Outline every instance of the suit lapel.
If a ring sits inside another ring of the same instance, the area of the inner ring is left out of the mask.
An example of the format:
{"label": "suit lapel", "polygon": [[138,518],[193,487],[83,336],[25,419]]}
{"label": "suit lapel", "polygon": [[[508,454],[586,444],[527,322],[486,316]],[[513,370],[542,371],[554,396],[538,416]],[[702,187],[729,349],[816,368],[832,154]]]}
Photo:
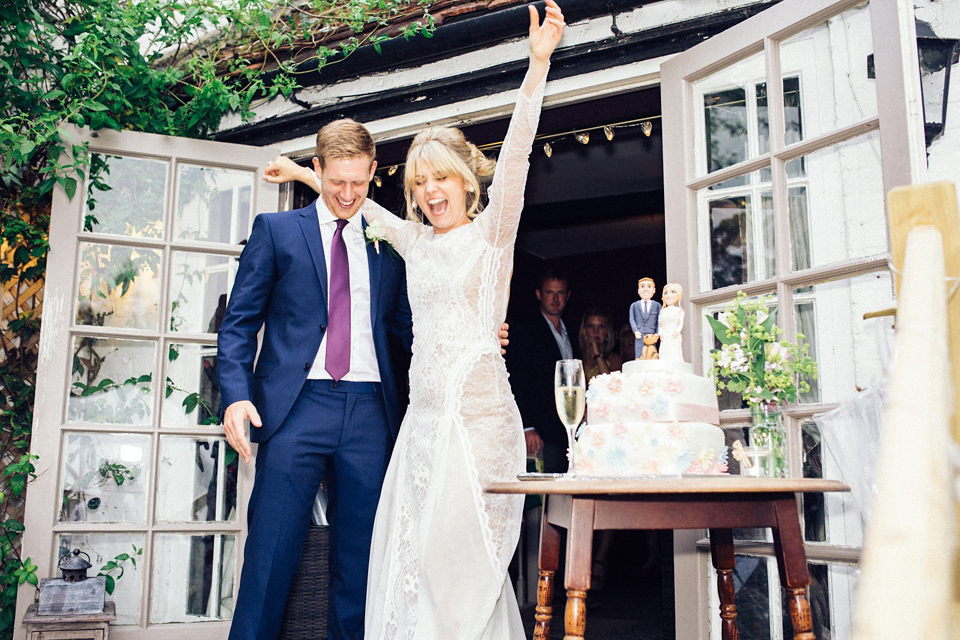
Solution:
{"label": "suit lapel", "polygon": [[[370,280],[371,320],[373,326],[376,326],[378,315],[377,315],[380,296],[379,292],[381,281],[382,261],[382,257],[375,249],[372,242],[366,245]],[[367,225],[366,219],[362,219],[362,228],[365,232]]]}
{"label": "suit lapel", "polygon": [[323,246],[320,233],[319,222],[315,202],[301,211],[300,226],[313,261],[320,284],[324,309],[326,307],[327,293],[327,276]]}

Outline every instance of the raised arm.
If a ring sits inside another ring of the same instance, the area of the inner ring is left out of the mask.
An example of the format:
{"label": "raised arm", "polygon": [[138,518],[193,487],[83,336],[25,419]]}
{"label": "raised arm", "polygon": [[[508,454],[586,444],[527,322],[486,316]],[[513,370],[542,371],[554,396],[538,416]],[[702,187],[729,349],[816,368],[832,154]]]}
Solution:
{"label": "raised arm", "polygon": [[489,205],[477,220],[485,229],[490,242],[496,246],[505,247],[514,241],[523,205],[523,197],[529,165],[529,156],[538,125],[545,84],[550,58],[562,36],[564,25],[562,12],[554,0],[547,0],[545,19],[540,23],[536,8],[529,6],[530,24],[529,35],[530,63],[519,93],[517,101],[497,164],[493,182],[489,190]]}

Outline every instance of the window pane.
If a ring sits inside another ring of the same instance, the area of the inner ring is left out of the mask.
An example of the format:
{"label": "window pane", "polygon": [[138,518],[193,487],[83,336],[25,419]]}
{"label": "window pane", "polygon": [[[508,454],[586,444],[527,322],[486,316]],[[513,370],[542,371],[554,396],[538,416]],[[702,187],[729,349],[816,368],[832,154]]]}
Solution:
{"label": "window pane", "polygon": [[73,355],[67,414],[68,421],[110,424],[145,425],[150,424],[153,410],[152,381],[152,372],[154,365],[155,343],[151,341],[104,338],[77,335],[73,337],[72,350]]}
{"label": "window pane", "polygon": [[94,153],[91,157],[90,174],[92,184],[85,207],[84,231],[139,237],[158,238],[163,237],[163,214],[166,202],[168,163],[156,160]]}
{"label": "window pane", "polygon": [[[856,567],[838,564],[807,563],[810,576],[809,599],[811,607],[814,638],[821,640],[841,640],[851,637],[851,627],[852,607],[851,596],[855,591]],[[793,632],[787,603],[784,599],[781,614],[784,638],[793,638]]]}
{"label": "window pane", "polygon": [[154,558],[152,578],[153,584],[164,587],[152,589],[150,623],[193,622],[212,620],[231,619],[233,611],[233,590],[236,561],[236,536],[227,534],[157,534],[154,539]]}
{"label": "window pane", "polygon": [[179,166],[178,176],[176,213],[174,224],[174,239],[179,240],[194,240],[235,244],[246,237],[251,218],[251,196],[255,177],[253,172],[229,169],[207,167],[183,164]]}
{"label": "window pane", "polygon": [[144,535],[135,533],[127,533],[113,534],[97,533],[95,534],[60,534],[57,538],[58,557],[78,549],[89,555],[92,568],[88,570],[88,575],[96,575],[107,562],[116,560],[119,555],[126,554],[137,560],[135,565],[129,560],[122,563],[122,576],[118,577],[120,571],[116,570],[108,573],[115,578],[115,587],[113,593],[106,598],[115,602],[117,619],[110,625],[134,625],[139,622],[142,585],[142,551],[144,547]]}
{"label": "window pane", "polygon": [[[775,559],[771,558],[738,554],[734,557],[736,562],[733,575],[739,634],[741,640],[772,640],[771,625],[771,610],[776,611],[780,608],[780,594],[778,574]],[[712,640],[721,640],[721,623],[715,570],[711,567],[710,576],[709,620]]]}
{"label": "window pane", "polygon": [[80,243],[79,281],[76,299],[77,305],[75,318],[77,325],[119,327],[156,330],[157,326],[157,309],[159,297],[159,274],[162,256],[162,251],[115,245]]}
{"label": "window pane", "polygon": [[[838,425],[835,419],[822,421],[818,415],[816,422],[812,418],[801,424],[804,460],[803,477],[824,478],[850,482],[850,473],[859,473],[859,467],[864,467],[865,472],[872,470],[875,450],[869,442],[858,448],[854,442],[849,445],[857,448],[859,459],[852,459],[836,444],[838,438],[851,438],[852,434],[838,433],[837,427],[847,428],[854,417],[848,413],[843,425]],[[805,527],[805,539],[810,542],[822,542],[834,545],[860,546],[862,541],[864,517],[854,494],[848,493],[831,492],[824,494],[804,493],[802,499]],[[821,429],[831,429],[831,433],[825,435]]]}
{"label": "window pane", "polygon": [[[879,132],[872,132],[806,156],[805,164],[809,175],[806,200],[807,234],[812,266],[821,266],[846,260],[882,254],[888,251],[887,223],[885,214],[879,139]],[[795,250],[800,244],[801,227],[791,221],[791,231]]]}
{"label": "window pane", "polygon": [[[699,192],[702,225],[701,246],[709,240],[710,264],[705,266],[701,281],[703,290],[714,289],[766,279],[776,276],[772,201],[767,190],[763,193],[753,189],[734,188],[715,191],[709,187]],[[744,176],[749,183],[760,185],[759,172],[753,172]]]}
{"label": "window pane", "polygon": [[[801,114],[802,106],[799,78],[795,77],[783,78],[784,121],[785,131],[784,144],[788,145],[802,140],[802,121]],[[759,153],[766,153],[770,150],[769,123],[766,82],[757,83],[756,92],[759,138]],[[803,158],[797,158],[786,162],[786,171],[788,178],[801,177],[804,173]],[[770,170],[765,168],[762,172],[763,182],[770,181]]]}
{"label": "window pane", "polygon": [[149,435],[121,434],[70,433],[66,435],[62,455],[62,499],[60,513],[60,522],[116,522],[141,523],[146,521],[147,491],[149,487],[151,451]]}
{"label": "window pane", "polygon": [[200,438],[165,436],[160,439],[160,455],[158,463],[157,520],[165,522],[232,522],[236,520],[237,454],[221,438]]}
{"label": "window pane", "polygon": [[220,399],[220,389],[217,377],[217,353],[215,345],[187,344],[172,343],[167,348],[167,369],[165,383],[165,397],[163,403],[163,426],[176,426],[219,425]]}
{"label": "window pane", "polygon": [[818,363],[817,395],[806,394],[800,398],[802,402],[838,403],[856,397],[859,390],[873,387],[881,382],[883,373],[882,352],[874,326],[875,320],[863,320],[863,314],[893,306],[890,273],[881,271],[794,290],[797,331],[804,335],[810,345],[810,354]]}
{"label": "window pane", "polygon": [[[799,78],[800,96],[817,96],[803,102],[802,127],[796,131],[802,139],[808,139],[877,115],[877,99],[874,79],[867,78],[867,57],[875,51],[871,31],[869,4],[864,3],[792,36],[780,45],[780,65],[784,76]],[[791,117],[789,102],[785,100],[787,123]]]}
{"label": "window pane", "polygon": [[[694,100],[703,105],[702,111],[698,112],[695,125],[697,145],[696,153],[698,177],[759,155],[759,131],[749,123],[757,123],[756,100],[756,83],[762,81],[765,76],[763,53],[758,53],[693,83]],[[721,187],[744,184],[744,178],[740,177],[724,183]]]}
{"label": "window pane", "polygon": [[171,277],[171,309],[169,330],[176,332],[201,333],[216,333],[226,307],[227,293],[236,270],[237,260],[231,257],[187,252],[174,252],[173,257]]}

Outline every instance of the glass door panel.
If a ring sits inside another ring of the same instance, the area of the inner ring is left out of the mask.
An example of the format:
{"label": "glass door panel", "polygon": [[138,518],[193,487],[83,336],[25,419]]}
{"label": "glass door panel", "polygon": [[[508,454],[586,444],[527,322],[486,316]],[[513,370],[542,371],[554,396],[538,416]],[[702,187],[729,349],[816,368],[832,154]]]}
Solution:
{"label": "glass door panel", "polygon": [[253,217],[251,195],[256,177],[253,172],[222,168],[184,164],[179,166],[177,188],[177,203],[174,221],[174,239],[178,241],[190,240],[234,244],[245,238]]}
{"label": "glass door panel", "polygon": [[119,631],[135,638],[171,637],[168,623],[193,623],[181,633],[197,640],[222,639],[225,619],[232,617],[233,596],[240,565],[238,546],[245,540],[245,511],[253,479],[253,465],[241,464],[222,436],[216,368],[216,336],[242,248],[256,211],[273,211],[277,205],[277,188],[258,178],[277,150],[102,130],[95,138],[78,129],[71,134],[91,147],[92,177],[71,201],[60,191],[52,214],[46,306],[68,310],[60,323],[45,317],[43,336],[56,355],[40,368],[36,418],[45,428],[36,432],[32,448],[41,462],[25,520],[36,534],[24,540],[24,553],[37,561],[41,578],[53,574],[60,549],[76,545],[92,555],[96,569],[137,548],[122,570],[114,570],[118,625],[136,627]]}
{"label": "glass door panel", "polygon": [[110,244],[81,242],[80,246],[79,275],[76,299],[76,324],[81,325],[156,330],[159,299],[158,279],[162,256],[161,250]]}
{"label": "glass door panel", "polygon": [[798,88],[806,96],[816,96],[815,100],[804,101],[802,128],[791,132],[791,97],[785,85],[784,105],[787,127],[786,144],[805,139],[809,139],[876,116],[878,112],[876,81],[868,76],[868,56],[873,55],[874,47],[871,29],[870,3],[864,2],[798,33],[779,44],[779,57],[781,72],[785,78],[792,77],[797,78]]}
{"label": "glass door panel", "polygon": [[136,562],[123,561],[123,576],[119,579],[115,579],[119,572],[115,570],[109,573],[115,580],[114,591],[106,597],[115,603],[117,619],[110,626],[137,625],[140,621],[141,602],[143,585],[142,558],[145,538],[142,533],[113,533],[80,534],[68,533],[57,536],[56,545],[59,557],[76,549],[88,554],[93,567],[90,571],[99,570],[109,562],[124,554],[133,557]]}
{"label": "glass door panel", "polygon": [[163,221],[166,205],[169,162],[155,159],[97,153],[91,153],[90,160],[88,191],[79,192],[89,194],[84,207],[83,230],[95,233],[147,238],[161,238],[163,234]]}
{"label": "glass door panel", "polygon": [[[697,107],[695,124],[697,169],[695,175],[702,176],[756,157],[761,153],[757,125],[757,105],[755,87],[742,84],[742,78],[761,80],[764,76],[764,57],[761,51],[693,83],[694,103]],[[720,188],[743,185],[743,177],[734,179],[716,186]]]}
{"label": "glass door panel", "polygon": [[93,433],[67,433],[64,441],[60,522],[76,522],[145,523],[146,519],[151,461],[152,463],[150,435]]}

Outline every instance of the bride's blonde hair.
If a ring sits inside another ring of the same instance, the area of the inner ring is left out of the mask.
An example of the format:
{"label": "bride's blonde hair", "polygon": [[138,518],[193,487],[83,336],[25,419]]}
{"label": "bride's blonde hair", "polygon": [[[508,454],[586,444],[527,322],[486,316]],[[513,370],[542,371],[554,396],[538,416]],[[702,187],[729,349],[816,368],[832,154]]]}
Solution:
{"label": "bride's blonde hair", "polygon": [[405,166],[404,187],[407,210],[407,218],[414,221],[426,222],[415,201],[413,190],[420,165],[426,163],[438,174],[460,178],[466,187],[465,200],[468,218],[472,219],[483,210],[482,197],[484,186],[492,178],[496,164],[494,160],[488,158],[474,145],[466,140],[463,134],[459,129],[451,127],[429,127],[419,132],[414,139],[408,152]]}
{"label": "bride's blonde hair", "polygon": [[683,287],[678,283],[667,283],[663,288],[661,294],[661,299],[668,288],[672,287],[675,288],[678,295],[677,304],[676,306],[680,306],[682,300],[683,292]]}

